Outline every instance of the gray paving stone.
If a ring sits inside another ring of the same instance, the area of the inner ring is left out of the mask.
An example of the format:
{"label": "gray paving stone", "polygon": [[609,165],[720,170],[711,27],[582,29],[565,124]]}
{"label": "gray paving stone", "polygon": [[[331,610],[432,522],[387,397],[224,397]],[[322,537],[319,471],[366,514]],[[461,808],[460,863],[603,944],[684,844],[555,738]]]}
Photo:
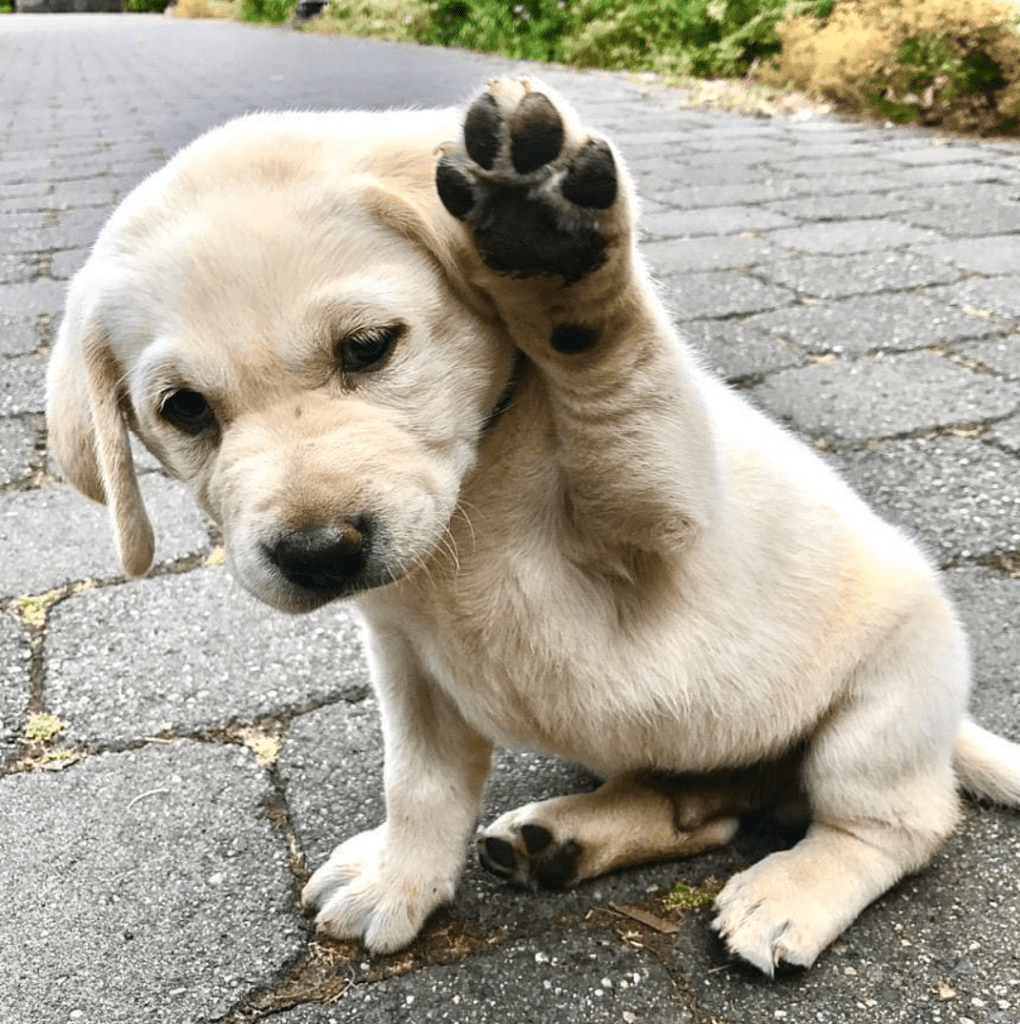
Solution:
{"label": "gray paving stone", "polygon": [[7,316],[17,313],[22,315],[43,314],[58,316],[62,310],[66,286],[61,283],[45,280],[40,280],[29,283],[0,286],[0,315]]}
{"label": "gray paving stone", "polygon": [[29,705],[30,691],[30,663],[31,655],[26,628],[13,613],[0,612],[0,766],[17,755],[17,739],[23,728]]}
{"label": "gray paving stone", "polygon": [[951,283],[959,278],[960,272],[945,260],[936,258],[942,254],[934,247],[931,256],[913,251],[905,253],[873,252],[849,256],[807,256],[756,265],[756,273],[775,283],[795,290],[799,295],[828,299],[871,293],[917,288],[929,285]]}
{"label": "gray paving stone", "polygon": [[890,173],[888,176],[891,181],[908,187],[967,182],[972,183],[1007,182],[1007,174],[1001,166],[993,163],[969,163],[945,163],[913,166],[899,173]]}
{"label": "gray paving stone", "polygon": [[753,399],[771,414],[794,425],[808,435],[846,441],[856,441],[900,435],[938,427],[972,424],[988,418],[1015,413],[1020,405],[1020,389],[986,374],[977,374],[940,356],[929,353],[910,353],[854,362],[836,361],[783,371],[771,376],[752,390]]}
{"label": "gray paving stone", "polygon": [[929,292],[933,298],[942,297],[947,306],[955,306],[976,316],[990,317],[1000,324],[1010,325],[1020,321],[1020,275],[968,279],[943,288],[934,288]]}
{"label": "gray paving stone", "polygon": [[1020,452],[1020,416],[1015,416],[989,426],[986,436],[997,444],[1014,452]]}
{"label": "gray paving stone", "polygon": [[47,706],[68,724],[65,739],[92,747],[125,743],[166,732],[178,735],[273,716],[286,716],[328,700],[365,692],[367,671],[356,626],[343,605],[331,605],[308,616],[294,617],[272,610],[245,593],[222,566],[92,590],[70,596],[51,610],[45,645]]}
{"label": "gray paving stone", "polygon": [[36,439],[36,431],[28,424],[18,419],[0,419],[0,485],[10,484],[29,476],[29,463],[34,451]]}
{"label": "gray paving stone", "polygon": [[0,417],[11,416],[28,413],[43,413],[45,406],[45,385],[46,355],[37,354],[13,358],[3,361],[0,377]]}
{"label": "gray paving stone", "polygon": [[686,238],[704,235],[732,235],[748,231],[757,231],[788,226],[791,222],[788,218],[761,208],[751,207],[719,207],[665,212],[644,217],[642,221],[648,234],[657,238]]}
{"label": "gray paving stone", "polygon": [[1017,673],[1017,636],[1020,631],[1020,580],[1004,576],[984,567],[964,566],[948,570],[944,576],[946,584],[956,603],[959,615],[970,635],[974,677],[971,708],[976,720],[987,728],[1014,741],[1020,741],[1020,680]]}
{"label": "gray paving stone", "polygon": [[796,159],[774,160],[770,161],[770,167],[778,176],[809,177],[813,180],[823,179],[828,176],[840,176],[873,173],[876,163],[873,156],[865,154],[856,156],[827,157],[818,159],[810,155],[803,155]]}
{"label": "gray paving stone", "polygon": [[[951,217],[959,214],[963,218],[969,217],[978,224],[987,216],[993,221],[1004,212],[1020,210],[1016,187],[1005,181],[980,183],[959,183],[931,184],[913,188],[908,191],[894,193],[895,197],[913,199],[913,209],[920,211],[929,210],[936,212],[944,211]],[[985,227],[975,233],[984,234],[998,233],[995,227]],[[999,231],[1010,230],[1004,226]]]}
{"label": "gray paving stone", "polygon": [[148,1024],[156,1020],[203,1024],[222,1015],[251,987],[267,984],[304,943],[284,841],[267,820],[265,805],[273,793],[253,757],[240,749],[185,742],[93,757],[60,773],[21,773],[0,779],[0,883],[5,923],[0,932],[0,1007],[17,1010],[4,1021],[55,1024],[80,1021],[90,1024]]}
{"label": "gray paving stone", "polygon": [[969,162],[985,163],[988,152],[976,146],[935,144],[929,143],[926,147],[892,150],[888,152],[889,159],[895,162],[914,166]]}
{"label": "gray paving stone", "polygon": [[766,208],[798,220],[852,220],[881,218],[915,208],[921,204],[908,194],[891,195],[887,193],[864,194],[855,192],[850,194],[814,195],[768,202]]}
{"label": "gray paving stone", "polygon": [[735,314],[747,314],[784,307],[794,301],[793,293],[785,288],[766,284],[743,272],[726,270],[711,272],[687,273],[665,278],[664,291],[668,304],[681,321],[711,316],[731,316]]}
{"label": "gray paving stone", "polygon": [[[992,235],[1007,232],[1020,231],[1020,204],[1004,202],[1004,195],[990,202],[982,202],[975,197],[970,204],[961,201],[955,205],[943,205],[930,210],[914,209],[903,213],[899,218],[916,226],[938,230],[945,235],[962,237]],[[1015,193],[1015,189],[1010,189],[1009,194]]]}
{"label": "gray paving stone", "polygon": [[868,352],[906,350],[983,336],[995,332],[995,326],[974,307],[967,307],[954,296],[935,288],[918,294],[904,293],[870,295],[822,303],[814,302],[748,318],[748,325],[787,340],[810,352],[856,355]]}
{"label": "gray paving stone", "polygon": [[720,376],[728,380],[738,380],[800,365],[804,362],[803,353],[784,339],[755,328],[736,318],[720,320],[699,320],[682,323],[680,327],[683,335],[705,359],[708,365]]}
{"label": "gray paving stone", "polygon": [[[353,702],[342,701],[299,716],[292,722],[278,760],[278,771],[287,790],[293,828],[301,844],[309,868],[314,869],[327,858],[335,846],[354,835],[381,824],[385,819],[383,783],[383,743],[377,703],[372,696]],[[367,674],[362,680],[363,686],[368,684]]]}
{"label": "gray paving stone", "polygon": [[26,283],[31,281],[39,275],[39,268],[40,260],[37,254],[8,253],[0,256],[0,285]]}
{"label": "gray paving stone", "polygon": [[[105,579],[121,577],[112,530],[105,507],[92,503],[68,487],[53,487],[37,490],[0,494],[0,547],[7,556],[0,561],[0,597],[45,592],[68,583],[96,578]],[[156,563],[162,564],[210,550],[207,528],[184,486],[151,473],[142,478],[142,490],[156,535]]]}
{"label": "gray paving stone", "polygon": [[[766,168],[751,170],[742,165],[728,166],[724,164],[717,166],[694,167],[680,164],[674,156],[660,153],[655,155],[647,155],[628,162],[628,167],[639,183],[646,178],[654,180],[661,190],[652,197],[668,201],[667,196],[673,189],[663,188],[664,182],[682,190],[704,187],[716,188],[727,185],[745,188],[756,183],[766,182],[772,175]],[[781,198],[770,190],[769,195]]]}
{"label": "gray paving stone", "polygon": [[964,270],[990,275],[1016,273],[1020,265],[1020,235],[998,235],[963,239],[932,246],[922,250],[932,256],[952,263]]}
{"label": "gray paving stone", "polygon": [[770,242],[751,233],[741,235],[720,237],[647,242],[641,246],[641,251],[654,271],[660,275],[686,274],[693,272],[754,266],[776,255],[776,248]]}
{"label": "gray paving stone", "polygon": [[770,169],[774,161],[791,155],[792,148],[785,134],[781,131],[775,134],[771,133],[768,138],[752,139],[736,144],[731,144],[722,149],[716,145],[711,145],[711,139],[703,152],[685,154],[683,158],[684,165],[690,167],[715,169],[722,165],[733,167],[743,167],[755,173],[763,169]]}
{"label": "gray paving stone", "polygon": [[967,360],[974,360],[995,373],[1011,379],[1020,379],[1020,334],[1013,334],[1003,338],[997,338],[953,345],[953,352]]}
{"label": "gray paving stone", "polygon": [[66,280],[72,277],[83,265],[90,249],[83,247],[63,250],[52,254],[50,260],[50,277],[56,280]]}
{"label": "gray paving stone", "polygon": [[[39,326],[39,316],[35,314],[8,313],[0,308],[0,361],[0,366],[7,368],[6,357],[14,357],[30,354],[38,349],[42,341]],[[11,393],[7,398],[13,405],[17,399],[11,383]],[[3,384],[6,373],[0,375],[0,396],[3,392]]]}
{"label": "gray paving stone", "polygon": [[840,254],[878,250],[893,249],[910,244],[934,243],[942,240],[936,233],[886,220],[865,219],[815,224],[776,231],[770,236],[778,244],[804,252],[816,254]]}
{"label": "gray paving stone", "polygon": [[999,551],[1020,550],[1020,461],[972,438],[945,436],[889,442],[878,450],[843,453],[836,459],[853,485],[886,518],[907,528],[912,534],[919,538],[940,564]]}
{"label": "gray paving stone", "polygon": [[[649,181],[641,190],[642,194],[681,209],[699,209],[730,206],[743,203],[754,205],[787,201],[794,202],[810,190],[810,182],[794,180],[768,180],[757,182],[746,182],[738,180],[727,184],[712,184],[694,185],[685,183],[682,175],[672,168],[668,174],[648,175]],[[678,179],[676,183],[679,187],[664,188],[664,184],[674,178]],[[786,212],[780,207],[777,212]]]}
{"label": "gray paving stone", "polygon": [[631,1021],[643,1024],[693,1024],[695,1018],[663,965],[633,946],[627,946],[612,932],[593,929],[555,933],[505,944],[470,958],[466,963],[437,966],[370,985],[356,984],[337,1002],[328,1006],[301,1006],[278,1016],[279,1024],[344,1024],[355,1021],[367,1024],[391,1024],[396,1021],[447,1021],[459,1024],[482,1024],[505,1019],[563,1024],[617,1024]]}

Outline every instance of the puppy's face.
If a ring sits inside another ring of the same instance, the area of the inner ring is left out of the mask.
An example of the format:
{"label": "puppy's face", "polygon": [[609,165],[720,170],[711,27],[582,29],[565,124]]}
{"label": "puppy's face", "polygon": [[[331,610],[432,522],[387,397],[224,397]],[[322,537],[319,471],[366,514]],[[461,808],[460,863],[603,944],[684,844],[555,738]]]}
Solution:
{"label": "puppy's face", "polygon": [[[223,531],[229,562],[241,583],[263,601],[293,612],[400,578],[422,564],[442,540],[488,416],[511,372],[513,351],[503,335],[457,297],[439,265],[420,244],[370,216],[359,190],[339,187],[326,194],[277,182],[263,188],[248,182],[207,189],[176,210],[165,205],[116,221],[72,290],[115,369],[118,407],[145,444],[184,482]],[[59,371],[51,372],[51,416],[60,417]]]}

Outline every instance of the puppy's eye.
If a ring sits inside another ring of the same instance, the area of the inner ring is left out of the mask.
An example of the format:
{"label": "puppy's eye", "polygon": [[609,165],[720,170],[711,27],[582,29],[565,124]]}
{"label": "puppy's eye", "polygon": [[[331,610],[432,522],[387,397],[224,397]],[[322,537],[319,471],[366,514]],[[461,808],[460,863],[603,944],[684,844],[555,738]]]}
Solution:
{"label": "puppy's eye", "polygon": [[193,436],[200,434],[215,426],[215,415],[205,398],[198,392],[186,388],[170,393],[164,400],[160,409],[161,416],[168,422],[182,431]]}
{"label": "puppy's eye", "polygon": [[337,350],[342,372],[371,372],[381,368],[393,349],[401,333],[401,327],[390,326],[368,330],[346,337],[339,342]]}

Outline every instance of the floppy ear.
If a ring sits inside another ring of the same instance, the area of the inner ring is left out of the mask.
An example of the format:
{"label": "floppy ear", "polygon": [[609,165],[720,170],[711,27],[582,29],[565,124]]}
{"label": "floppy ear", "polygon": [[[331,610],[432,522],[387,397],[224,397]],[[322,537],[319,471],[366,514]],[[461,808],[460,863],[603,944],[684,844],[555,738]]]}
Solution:
{"label": "floppy ear", "polygon": [[142,576],[152,564],[154,549],[153,531],[142,501],[130,448],[128,430],[120,408],[120,371],[113,357],[104,328],[94,316],[84,320],[70,309],[63,319],[49,364],[47,379],[47,420],[50,450],[67,479],[91,499],[108,505],[113,521],[121,566],[129,576]]}
{"label": "floppy ear", "polygon": [[469,306],[490,317],[495,314],[488,296],[471,284],[473,267],[478,259],[462,225],[448,214],[429,178],[429,188],[408,187],[406,183],[395,185],[375,179],[368,179],[361,190],[366,209],[375,220],[403,235],[423,248],[436,260],[451,286]]}

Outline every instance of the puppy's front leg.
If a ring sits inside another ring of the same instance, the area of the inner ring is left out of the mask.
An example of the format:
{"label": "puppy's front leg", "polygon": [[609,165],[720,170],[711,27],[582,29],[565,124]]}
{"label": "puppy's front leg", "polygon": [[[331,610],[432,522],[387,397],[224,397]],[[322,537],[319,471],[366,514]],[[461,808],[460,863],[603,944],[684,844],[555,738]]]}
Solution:
{"label": "puppy's front leg", "polygon": [[376,953],[392,952],[411,942],[431,912],[451,898],[463,866],[467,844],[478,816],[482,791],[491,766],[492,746],[465,723],[457,710],[427,677],[406,645],[391,635],[384,646],[373,647],[375,675],[382,709],[385,749],[386,823],[341,843],[307,883],[301,897],[306,906],[317,908],[316,927],[336,938],[362,938],[367,948]]}
{"label": "puppy's front leg", "polygon": [[709,426],[695,368],[678,341],[635,250],[635,203],[624,167],[608,143],[582,128],[570,107],[550,89],[533,80],[494,79],[466,112],[462,136],[443,147],[435,175],[442,204],[462,224],[463,273],[491,298],[518,347],[542,370],[573,511],[588,535],[665,553],[685,546],[693,529],[705,523],[715,505],[715,463]]}

